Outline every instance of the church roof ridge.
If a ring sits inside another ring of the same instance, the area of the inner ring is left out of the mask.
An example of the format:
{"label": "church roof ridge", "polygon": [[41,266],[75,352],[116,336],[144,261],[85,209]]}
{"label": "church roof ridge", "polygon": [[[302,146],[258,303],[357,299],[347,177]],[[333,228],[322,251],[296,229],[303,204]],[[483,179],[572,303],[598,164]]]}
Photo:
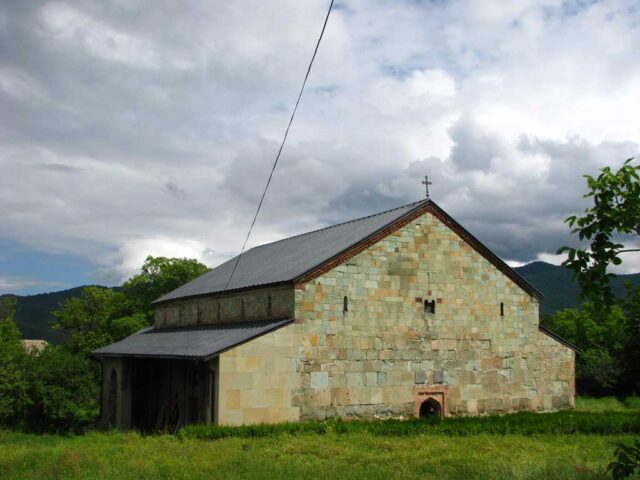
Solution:
{"label": "church roof ridge", "polygon": [[407,208],[415,205],[416,207],[420,204],[430,202],[430,200],[422,200],[396,207],[383,211],[357,218],[330,225],[313,230],[297,234],[270,242],[255,246],[249,249],[246,253],[252,250],[272,245],[277,243],[307,235],[314,234],[330,229],[365,220],[392,212],[398,210]]}
{"label": "church roof ridge", "polygon": [[155,304],[267,286],[305,283],[334,268],[417,217],[428,211],[437,217],[506,275],[527,292],[541,298],[541,293],[465,229],[429,198],[398,207],[278,240],[251,248],[240,256],[236,256],[216,267],[205,274],[155,300]]}
{"label": "church roof ridge", "polygon": [[161,303],[187,298],[244,289],[252,287],[291,282],[358,244],[409,214],[431,203],[430,200],[421,200],[381,212],[325,227],[251,248],[242,254],[231,281],[228,281],[238,257],[236,256],[201,276],[152,302]]}

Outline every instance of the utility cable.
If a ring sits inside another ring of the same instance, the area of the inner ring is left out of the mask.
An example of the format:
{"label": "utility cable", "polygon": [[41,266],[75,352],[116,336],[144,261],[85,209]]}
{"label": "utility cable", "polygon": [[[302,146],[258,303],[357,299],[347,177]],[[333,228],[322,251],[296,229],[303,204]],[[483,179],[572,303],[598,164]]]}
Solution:
{"label": "utility cable", "polygon": [[334,0],[331,0],[322,28],[309,64],[299,93],[278,151],[270,173],[249,230],[245,239],[240,253],[236,258],[233,269],[225,285],[226,291],[235,273],[240,260],[245,250],[263,203],[282,152],[290,129],[301,99],[317,53],[327,25],[334,2]]}

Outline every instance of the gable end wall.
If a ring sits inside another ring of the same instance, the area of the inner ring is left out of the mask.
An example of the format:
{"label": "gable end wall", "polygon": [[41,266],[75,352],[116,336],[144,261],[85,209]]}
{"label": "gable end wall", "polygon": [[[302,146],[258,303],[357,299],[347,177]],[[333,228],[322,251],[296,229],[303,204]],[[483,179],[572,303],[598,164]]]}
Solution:
{"label": "gable end wall", "polygon": [[[416,399],[426,391],[438,392],[445,400],[444,410],[453,415],[534,410],[539,411],[570,407],[574,404],[574,351],[538,331],[538,300],[517,285],[431,213],[425,213],[342,264],[304,284],[296,286],[295,315],[300,323],[292,327],[300,339],[302,351],[297,368],[300,373],[300,388],[295,392],[292,405],[299,408],[301,419],[410,416],[416,413]],[[425,314],[423,300],[436,301],[436,314]],[[343,296],[348,296],[348,311],[343,313]],[[504,317],[500,316],[500,303],[504,304]]]}

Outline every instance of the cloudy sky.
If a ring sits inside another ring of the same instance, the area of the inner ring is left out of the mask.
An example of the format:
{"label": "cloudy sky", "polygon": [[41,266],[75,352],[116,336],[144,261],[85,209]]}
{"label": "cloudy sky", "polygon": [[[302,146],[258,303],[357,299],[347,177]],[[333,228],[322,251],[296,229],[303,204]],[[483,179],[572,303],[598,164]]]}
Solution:
{"label": "cloudy sky", "polygon": [[[279,144],[327,8],[329,0],[217,1],[202,2],[101,0],[64,2],[0,0],[0,293],[35,293],[91,283],[116,285],[136,271],[146,255],[187,256],[214,266],[238,253]],[[254,245],[412,202],[423,197],[422,176],[433,179],[432,198],[505,260],[517,265],[539,259],[551,261],[558,246],[572,242],[563,219],[583,209],[584,175],[607,165],[615,167],[640,152],[640,7],[637,1],[380,1],[338,0],[271,188],[250,243]],[[628,256],[626,269],[640,271],[640,258]]]}

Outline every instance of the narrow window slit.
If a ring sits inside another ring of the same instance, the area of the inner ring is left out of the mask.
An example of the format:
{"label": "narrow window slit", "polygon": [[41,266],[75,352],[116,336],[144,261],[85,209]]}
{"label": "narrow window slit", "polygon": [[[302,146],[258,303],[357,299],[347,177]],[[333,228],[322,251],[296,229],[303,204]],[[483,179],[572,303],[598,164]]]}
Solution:
{"label": "narrow window slit", "polygon": [[343,314],[347,312],[348,312],[348,298],[349,297],[345,296],[343,298]]}
{"label": "narrow window slit", "polygon": [[500,316],[503,317],[504,317],[504,304],[502,301],[500,304]]}

